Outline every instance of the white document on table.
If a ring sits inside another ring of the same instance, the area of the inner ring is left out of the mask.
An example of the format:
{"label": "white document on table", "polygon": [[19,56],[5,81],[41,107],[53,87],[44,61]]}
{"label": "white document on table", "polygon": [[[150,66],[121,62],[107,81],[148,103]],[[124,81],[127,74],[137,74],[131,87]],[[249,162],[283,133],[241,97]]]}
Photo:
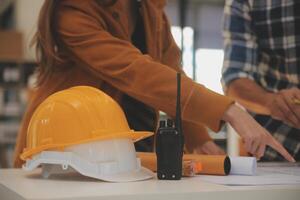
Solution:
{"label": "white document on table", "polygon": [[252,176],[232,175],[224,176],[220,176],[200,175],[199,177],[201,180],[217,184],[228,185],[238,185],[242,186],[251,185],[299,185],[300,187],[300,167],[298,166],[287,166],[283,167],[281,166],[279,167],[274,166],[270,167],[258,167],[257,170],[256,175]]}

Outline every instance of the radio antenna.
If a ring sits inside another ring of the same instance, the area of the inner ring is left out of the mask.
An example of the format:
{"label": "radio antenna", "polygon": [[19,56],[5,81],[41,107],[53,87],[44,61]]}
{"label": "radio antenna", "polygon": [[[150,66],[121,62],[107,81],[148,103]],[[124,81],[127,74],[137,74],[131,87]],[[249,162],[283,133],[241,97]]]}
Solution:
{"label": "radio antenna", "polygon": [[175,127],[180,135],[183,135],[182,131],[181,116],[181,75],[178,71],[177,76],[177,95],[176,110],[176,114]]}

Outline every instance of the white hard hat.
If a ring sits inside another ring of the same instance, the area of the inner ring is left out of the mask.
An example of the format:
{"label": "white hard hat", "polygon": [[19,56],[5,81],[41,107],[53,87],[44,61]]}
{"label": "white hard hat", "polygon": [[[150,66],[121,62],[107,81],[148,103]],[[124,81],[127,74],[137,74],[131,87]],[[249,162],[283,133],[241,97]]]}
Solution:
{"label": "white hard hat", "polygon": [[44,151],[33,156],[32,159],[28,160],[22,168],[26,170],[32,170],[40,165],[44,165],[43,172],[44,177],[48,177],[52,174],[61,173],[66,173],[74,170],[85,176],[91,177],[110,182],[126,182],[144,180],[149,179],[154,177],[154,173],[151,171],[141,166],[140,159],[136,157],[134,145],[132,140],[127,138],[115,138],[117,139],[112,139],[97,141],[69,146],[64,149],[64,151]]}

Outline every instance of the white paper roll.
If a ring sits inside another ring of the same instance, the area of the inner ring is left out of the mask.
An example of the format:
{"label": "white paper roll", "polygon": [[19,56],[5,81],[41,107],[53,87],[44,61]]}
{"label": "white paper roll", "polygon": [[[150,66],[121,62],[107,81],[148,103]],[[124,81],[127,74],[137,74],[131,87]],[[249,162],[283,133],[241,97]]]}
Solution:
{"label": "white paper roll", "polygon": [[256,174],[257,162],[255,157],[230,157],[231,165],[231,169],[230,174],[233,175],[254,175]]}

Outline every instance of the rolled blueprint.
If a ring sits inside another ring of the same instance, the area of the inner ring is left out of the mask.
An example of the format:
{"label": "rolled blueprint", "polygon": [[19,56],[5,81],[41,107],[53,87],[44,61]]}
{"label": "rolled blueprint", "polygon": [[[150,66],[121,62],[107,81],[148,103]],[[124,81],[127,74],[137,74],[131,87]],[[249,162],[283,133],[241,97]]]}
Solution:
{"label": "rolled blueprint", "polygon": [[231,167],[230,175],[255,175],[257,166],[257,162],[255,157],[231,157],[230,155]]}
{"label": "rolled blueprint", "polygon": [[231,169],[231,163],[229,157],[224,155],[208,155],[190,154],[184,154],[183,159],[186,160],[193,160],[200,161],[202,164],[202,171],[199,173],[201,174],[216,175],[228,175]]}
{"label": "rolled blueprint", "polygon": [[[214,156],[206,155],[188,154],[184,154],[183,159],[185,161],[192,160],[196,161],[200,161],[202,165],[202,172],[201,170],[200,174],[223,175],[228,175],[230,171],[231,167],[230,160],[228,156]],[[156,171],[157,164],[155,163],[157,162],[155,153],[152,153],[138,152],[137,155],[141,160],[141,164],[145,167],[153,171]]]}

